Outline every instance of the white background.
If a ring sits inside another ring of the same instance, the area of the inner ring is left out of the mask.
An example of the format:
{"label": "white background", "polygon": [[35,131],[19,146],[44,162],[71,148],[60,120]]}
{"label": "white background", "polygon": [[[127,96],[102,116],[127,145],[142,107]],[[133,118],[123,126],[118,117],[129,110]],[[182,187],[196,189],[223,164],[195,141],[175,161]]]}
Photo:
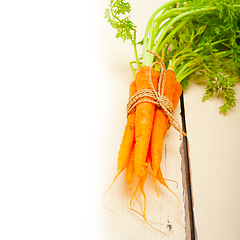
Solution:
{"label": "white background", "polygon": [[[133,50],[131,45],[115,39],[115,32],[106,21],[103,16],[109,0],[69,1],[42,0],[38,1],[1,1],[0,10],[0,124],[0,240],[15,239],[105,239],[105,229],[101,225],[101,194],[112,179],[114,173],[107,179],[102,187],[102,180],[106,173],[116,168],[116,158],[125,122],[125,110],[128,94],[128,86],[133,77],[128,63],[133,60]],[[146,1],[139,1],[139,4],[134,3],[136,17],[145,7],[145,14],[140,18],[144,23],[144,28],[138,30],[141,37],[147,20],[156,7],[156,2],[146,12]]]}
{"label": "white background", "polygon": [[33,1],[2,1],[0,7],[0,69],[0,200],[0,239],[102,239],[99,224],[99,217],[95,221],[99,199],[94,198],[98,194],[102,172],[101,154],[113,147],[105,145],[106,139],[114,138],[114,133],[108,137],[111,126],[107,127],[115,118],[110,115],[108,101],[114,101],[111,85],[106,84],[107,80],[114,85],[115,79],[104,80],[108,60],[106,28],[107,24],[103,16],[104,10],[107,6],[107,1],[57,1],[53,0]]}

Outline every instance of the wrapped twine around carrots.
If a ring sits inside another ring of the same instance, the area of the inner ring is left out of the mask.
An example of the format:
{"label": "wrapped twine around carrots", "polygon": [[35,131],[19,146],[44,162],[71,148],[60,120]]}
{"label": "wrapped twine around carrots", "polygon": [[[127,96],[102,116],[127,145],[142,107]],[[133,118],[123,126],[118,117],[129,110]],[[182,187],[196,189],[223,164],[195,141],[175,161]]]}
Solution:
{"label": "wrapped twine around carrots", "polygon": [[[158,58],[160,62],[155,62],[150,66],[149,71],[149,79],[152,89],[143,89],[136,92],[129,100],[127,106],[127,116],[135,106],[138,104],[142,102],[149,102],[157,105],[157,107],[161,108],[165,115],[167,116],[168,120],[168,129],[169,129],[171,125],[180,133],[180,140],[182,140],[182,135],[186,136],[186,133],[182,131],[182,129],[180,125],[174,116],[174,110],[173,105],[170,99],[169,99],[163,95],[166,75],[165,71],[166,71],[165,65],[161,57],[157,54],[149,50],[147,50],[148,52],[153,54],[154,55]],[[152,69],[157,63],[160,66],[161,70],[160,76],[160,80],[158,84],[158,89],[157,92],[154,88],[151,77],[151,73]],[[153,100],[147,99],[142,99],[145,97],[149,97]]]}

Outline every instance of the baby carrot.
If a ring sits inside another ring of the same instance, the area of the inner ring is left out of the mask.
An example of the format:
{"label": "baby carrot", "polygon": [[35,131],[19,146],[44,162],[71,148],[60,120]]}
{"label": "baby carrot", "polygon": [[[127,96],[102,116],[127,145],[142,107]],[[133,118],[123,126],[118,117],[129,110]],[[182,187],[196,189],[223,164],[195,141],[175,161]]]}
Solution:
{"label": "baby carrot", "polygon": [[[120,149],[118,155],[118,163],[117,170],[119,174],[126,168],[128,161],[130,157],[131,151],[133,146],[135,130],[135,109],[134,109],[128,114],[127,119],[127,123],[125,127],[125,129],[120,147]],[[129,98],[131,98],[136,92],[136,84],[135,80],[130,84],[129,91]]]}
{"label": "baby carrot", "polygon": [[[160,164],[162,159],[162,150],[164,135],[167,128],[168,122],[168,118],[160,108],[157,108],[155,114],[152,132],[151,139],[151,150],[152,166],[154,174],[155,177],[157,174],[158,169],[160,168]],[[173,101],[174,94],[176,89],[176,84],[177,82],[175,73],[171,70],[168,69],[166,72],[166,77],[163,95],[169,99],[169,100]],[[157,192],[156,182],[156,178],[154,178],[155,186]]]}
{"label": "baby carrot", "polygon": [[139,178],[139,184],[140,190],[143,196],[144,200],[144,204],[143,215],[145,219],[146,205],[146,195],[144,191],[144,186],[146,179],[147,175],[147,171],[144,171],[143,176],[142,174]]}
{"label": "baby carrot", "polygon": [[[135,142],[134,162],[135,174],[139,177],[144,175],[144,171],[143,167],[145,163],[151,134],[154,116],[155,110],[155,104],[148,102],[140,102],[136,107],[135,131],[135,138],[136,144]],[[137,91],[144,89],[152,89],[150,82],[149,75],[149,71],[150,67],[144,65],[138,72],[135,79],[136,81]],[[152,83],[156,91],[158,85],[159,73],[154,69],[152,69],[151,73]],[[144,97],[140,100],[153,100],[148,97]]]}
{"label": "baby carrot", "polygon": [[[138,183],[134,192],[133,191],[133,195],[130,201],[130,206],[132,210],[133,210],[131,206],[133,199],[134,198],[136,198],[137,202],[138,202],[141,208],[142,212],[142,215],[145,219],[146,203],[146,196],[144,190],[144,186],[147,175],[147,170],[149,163],[148,164],[148,160],[147,158],[143,167],[145,170],[142,175],[138,177]],[[144,200],[144,209],[142,209],[142,207],[140,203],[137,198],[136,197],[136,194],[139,187],[140,189],[140,190],[143,196]],[[136,210],[135,212],[137,212]]]}
{"label": "baby carrot", "polygon": [[[173,108],[175,111],[176,106],[177,107],[180,97],[182,93],[182,87],[181,85],[177,80],[176,85],[176,89],[174,95],[173,100],[172,104],[173,102]],[[164,137],[164,139],[166,134],[168,129],[166,128],[165,130]]]}
{"label": "baby carrot", "polygon": [[[124,132],[123,136],[118,155],[117,173],[108,189],[103,193],[102,198],[103,200],[103,197],[113,185],[118,176],[123,172],[126,167],[129,160],[134,141],[135,136],[135,108],[128,114],[127,119],[127,121]],[[136,84],[135,80],[133,81],[132,81],[129,87],[129,100],[136,92]]]}
{"label": "baby carrot", "polygon": [[177,80],[176,85],[176,90],[174,94],[173,103],[172,101],[173,105],[174,110],[178,104],[180,97],[182,93],[182,87],[181,85]]}
{"label": "baby carrot", "polygon": [[132,185],[131,183],[134,175],[134,145],[131,152],[130,158],[127,164],[125,175],[125,178],[128,184],[131,191],[133,192]]}

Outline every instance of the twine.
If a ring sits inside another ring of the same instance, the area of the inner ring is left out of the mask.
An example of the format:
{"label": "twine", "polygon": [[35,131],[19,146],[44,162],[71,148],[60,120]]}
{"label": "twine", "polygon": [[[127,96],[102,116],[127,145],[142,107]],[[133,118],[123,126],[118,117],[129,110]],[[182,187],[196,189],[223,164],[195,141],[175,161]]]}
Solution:
{"label": "twine", "polygon": [[[169,129],[171,125],[180,133],[180,140],[182,140],[182,135],[186,136],[177,120],[175,118],[173,114],[174,114],[174,110],[173,105],[170,99],[169,99],[163,95],[164,91],[165,82],[166,76],[166,70],[165,65],[161,57],[157,54],[149,50],[146,50],[150,53],[154,55],[158,58],[160,62],[155,62],[150,66],[149,71],[149,79],[152,89],[143,89],[138,91],[130,98],[128,103],[127,106],[127,114],[129,114],[137,104],[144,102],[148,102],[157,105],[157,107],[161,108],[165,115],[167,116],[168,120],[168,125],[167,129]],[[157,63],[160,67],[161,69],[160,76],[158,85],[158,89],[157,92],[154,88],[152,81],[151,73],[152,69]],[[153,100],[147,99],[141,99],[145,97],[149,97]],[[162,84],[162,89],[161,86],[161,82]]]}

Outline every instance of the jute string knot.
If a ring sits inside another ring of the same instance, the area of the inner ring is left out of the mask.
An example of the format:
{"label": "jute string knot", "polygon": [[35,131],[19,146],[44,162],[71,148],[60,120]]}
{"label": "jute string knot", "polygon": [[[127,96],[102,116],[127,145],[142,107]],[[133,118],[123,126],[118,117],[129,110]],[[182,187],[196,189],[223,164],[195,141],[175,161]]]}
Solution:
{"label": "jute string knot", "polygon": [[[133,109],[138,104],[142,102],[149,102],[157,105],[157,107],[161,108],[165,115],[167,116],[168,120],[168,126],[167,128],[169,129],[171,125],[180,133],[180,140],[182,139],[182,135],[186,135],[182,130],[181,126],[180,125],[177,121],[174,116],[174,110],[173,106],[172,101],[163,95],[166,75],[166,70],[165,65],[161,57],[155,53],[151,51],[147,50],[148,52],[153,54],[154,55],[158,58],[160,62],[155,62],[150,66],[149,71],[149,79],[152,89],[143,89],[136,92],[129,100],[127,106],[127,114],[129,114]],[[159,65],[161,70],[160,75],[158,86],[158,91],[156,91],[153,85],[151,76],[152,68],[157,64]],[[153,100],[147,99],[142,99],[145,97],[149,97]]]}

